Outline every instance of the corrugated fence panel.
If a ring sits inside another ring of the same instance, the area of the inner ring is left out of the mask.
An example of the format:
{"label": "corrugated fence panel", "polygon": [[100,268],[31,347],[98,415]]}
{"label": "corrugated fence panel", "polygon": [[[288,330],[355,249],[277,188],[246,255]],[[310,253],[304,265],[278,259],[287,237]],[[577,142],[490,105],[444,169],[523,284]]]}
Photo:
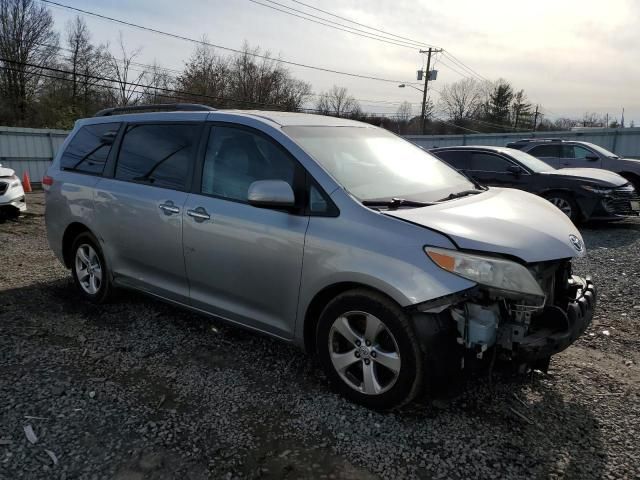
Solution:
{"label": "corrugated fence panel", "polygon": [[0,164],[15,170],[17,175],[21,178],[27,171],[32,183],[39,183],[50,163],[67,136],[69,132],[64,130],[0,127]]}
{"label": "corrugated fence panel", "polygon": [[558,132],[537,132],[500,134],[438,135],[414,135],[406,136],[407,139],[423,147],[428,148],[447,146],[470,145],[484,145],[503,146],[510,142],[524,138],[560,138],[568,140],[575,140],[589,142],[599,145],[623,157],[640,158],[640,128],[625,128],[623,129],[593,129]]}
{"label": "corrugated fence panel", "polygon": [[[415,143],[426,148],[432,148],[442,146],[473,145],[490,145],[503,146],[509,142],[524,138],[559,138],[592,142],[625,157],[640,158],[640,128],[627,128],[623,129],[592,129],[576,131],[554,132],[533,132],[500,134],[440,135],[419,136],[419,134],[405,137]],[[38,183],[69,132],[64,130],[0,127],[0,163],[15,170],[20,177],[27,171],[32,182]]]}

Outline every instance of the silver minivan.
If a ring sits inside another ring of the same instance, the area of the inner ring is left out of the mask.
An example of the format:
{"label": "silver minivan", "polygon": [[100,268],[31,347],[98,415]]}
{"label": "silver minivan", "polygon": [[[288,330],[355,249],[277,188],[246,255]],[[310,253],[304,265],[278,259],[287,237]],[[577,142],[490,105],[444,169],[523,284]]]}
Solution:
{"label": "silver minivan", "polygon": [[560,210],[537,196],[516,190],[480,187],[422,149],[381,128],[349,120],[307,114],[259,111],[217,111],[199,106],[180,106],[180,110],[148,113],[116,108],[77,122],[43,179],[46,195],[46,222],[50,247],[70,271],[81,295],[91,302],[107,302],[115,287],[133,288],[174,304],[297,344],[318,357],[335,389],[351,400],[373,408],[393,408],[410,401],[434,381],[473,363],[498,358],[524,366],[545,369],[551,356],[569,346],[590,324],[596,299],[592,281],[572,274],[571,259],[586,254],[580,232]]}

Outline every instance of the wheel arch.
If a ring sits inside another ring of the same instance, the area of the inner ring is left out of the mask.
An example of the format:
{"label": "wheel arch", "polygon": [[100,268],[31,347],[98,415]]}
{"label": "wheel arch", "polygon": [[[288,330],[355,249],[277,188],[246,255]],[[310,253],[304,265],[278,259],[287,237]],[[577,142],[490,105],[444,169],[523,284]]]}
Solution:
{"label": "wheel arch", "polygon": [[316,349],[316,330],[321,312],[329,301],[344,292],[356,289],[364,289],[383,296],[395,303],[399,303],[393,297],[381,290],[366,284],[358,282],[346,281],[329,285],[317,292],[310,302],[305,312],[303,326],[303,344],[306,352],[313,354]]}
{"label": "wheel arch", "polygon": [[73,222],[67,226],[64,232],[62,240],[62,252],[64,264],[67,268],[71,268],[72,256],[72,248],[74,240],[80,234],[84,232],[88,232],[95,236],[87,226],[80,222]]}
{"label": "wheel arch", "polygon": [[575,191],[569,188],[553,187],[555,188],[550,188],[539,193],[540,196],[546,199],[550,196],[554,194],[560,194],[569,197],[574,203],[578,211],[578,219],[583,219],[587,216],[583,206],[579,200],[577,195]]}

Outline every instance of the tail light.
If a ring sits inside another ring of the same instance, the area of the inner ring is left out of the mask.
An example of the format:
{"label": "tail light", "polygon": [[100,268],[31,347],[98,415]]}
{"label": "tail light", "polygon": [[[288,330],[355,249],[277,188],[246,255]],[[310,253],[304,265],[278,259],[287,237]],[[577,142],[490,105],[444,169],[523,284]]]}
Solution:
{"label": "tail light", "polygon": [[44,190],[48,190],[53,184],[54,183],[54,179],[51,177],[47,175],[45,175],[42,179],[42,186]]}

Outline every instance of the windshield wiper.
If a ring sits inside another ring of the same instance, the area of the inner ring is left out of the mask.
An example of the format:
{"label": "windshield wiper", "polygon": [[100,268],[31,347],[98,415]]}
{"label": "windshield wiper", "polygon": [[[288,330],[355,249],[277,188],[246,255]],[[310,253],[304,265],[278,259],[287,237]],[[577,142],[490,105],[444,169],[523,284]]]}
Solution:
{"label": "windshield wiper", "polygon": [[405,206],[408,207],[415,207],[430,206],[435,204],[432,202],[426,202],[416,201],[400,198],[393,198],[389,200],[368,200],[362,201],[362,205],[373,207],[386,207],[390,210]]}
{"label": "windshield wiper", "polygon": [[443,198],[437,201],[439,202],[456,199],[456,198],[460,198],[465,196],[478,194],[483,192],[486,190],[466,190],[458,192],[452,193],[446,197]]}

